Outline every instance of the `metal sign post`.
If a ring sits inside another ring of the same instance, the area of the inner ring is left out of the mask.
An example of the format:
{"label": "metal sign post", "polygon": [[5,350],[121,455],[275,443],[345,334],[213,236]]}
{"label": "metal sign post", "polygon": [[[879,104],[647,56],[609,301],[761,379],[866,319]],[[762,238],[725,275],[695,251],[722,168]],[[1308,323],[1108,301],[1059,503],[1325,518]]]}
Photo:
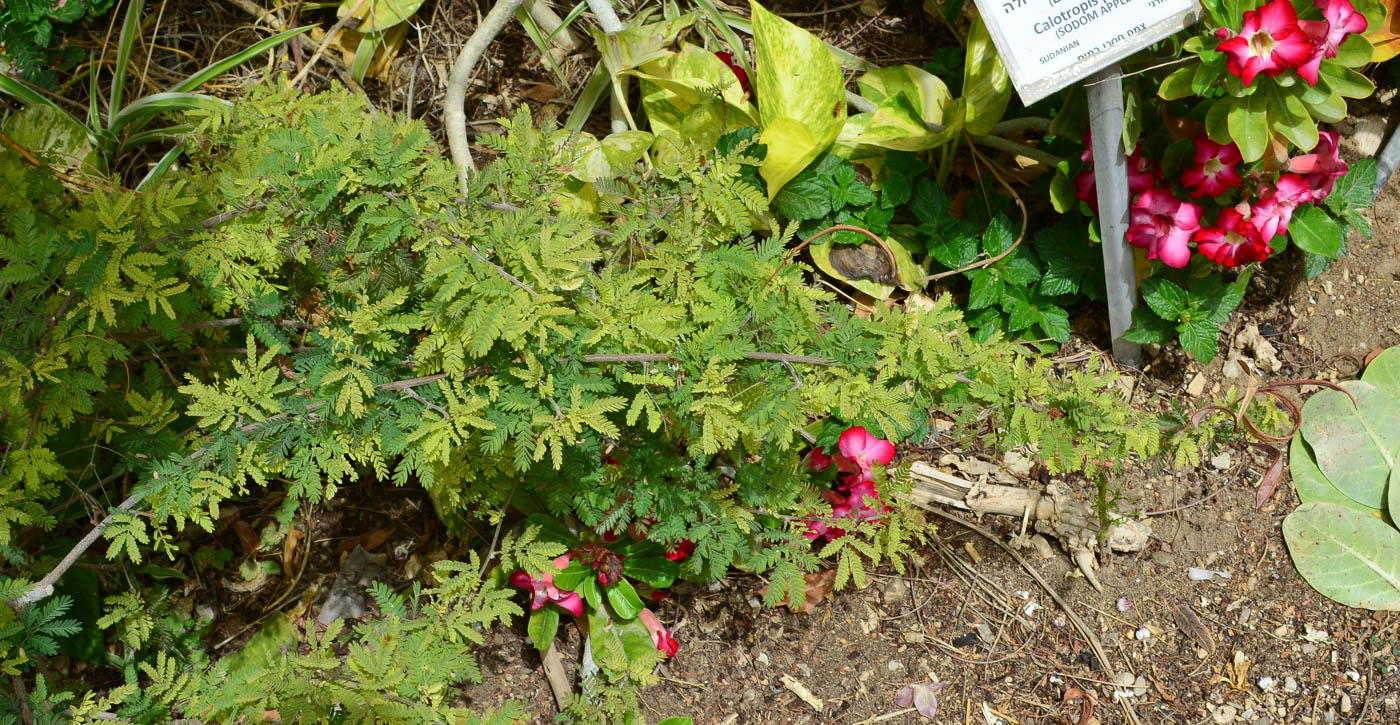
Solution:
{"label": "metal sign post", "polygon": [[1119,363],[1136,367],[1141,361],[1140,347],[1121,338],[1130,324],[1136,293],[1133,256],[1125,244],[1129,201],[1126,160],[1121,141],[1124,107],[1118,61],[1197,22],[1202,14],[1197,0],[975,0],[1019,96],[1027,106],[1072,83],[1094,75],[1086,89],[1090,115],[1100,224],[1114,356]]}
{"label": "metal sign post", "polygon": [[1115,64],[1092,75],[1086,88],[1088,99],[1096,191],[1099,207],[1099,227],[1102,246],[1113,357],[1121,364],[1136,368],[1141,364],[1141,346],[1123,339],[1123,333],[1130,327],[1137,294],[1133,255],[1125,240],[1129,219],[1129,195],[1126,158],[1121,140],[1124,115],[1124,104],[1119,67]]}

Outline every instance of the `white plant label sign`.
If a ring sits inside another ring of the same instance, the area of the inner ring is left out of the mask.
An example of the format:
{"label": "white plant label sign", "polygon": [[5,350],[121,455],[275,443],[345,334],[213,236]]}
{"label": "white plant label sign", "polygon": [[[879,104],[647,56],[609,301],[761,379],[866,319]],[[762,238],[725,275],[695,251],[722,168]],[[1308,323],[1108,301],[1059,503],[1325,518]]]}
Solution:
{"label": "white plant label sign", "polygon": [[1014,85],[1023,102],[1028,105],[1195,23],[1202,16],[1198,0],[975,0]]}

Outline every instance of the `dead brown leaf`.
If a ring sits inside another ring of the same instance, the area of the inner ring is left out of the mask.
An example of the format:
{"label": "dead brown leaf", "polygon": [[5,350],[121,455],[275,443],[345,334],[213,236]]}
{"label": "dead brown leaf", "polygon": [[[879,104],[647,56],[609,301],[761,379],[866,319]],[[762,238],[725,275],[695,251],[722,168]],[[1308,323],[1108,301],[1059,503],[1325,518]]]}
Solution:
{"label": "dead brown leaf", "polygon": [[1172,604],[1171,611],[1173,618],[1178,627],[1210,655],[1214,653],[1216,646],[1210,632],[1202,624],[1200,620],[1190,607],[1182,604]]}
{"label": "dead brown leaf", "polygon": [[245,555],[252,555],[259,549],[259,537],[250,524],[240,519],[234,521],[232,525],[234,532],[238,538]]}
{"label": "dead brown leaf", "polygon": [[385,542],[393,532],[394,528],[380,528],[341,542],[337,549],[337,555],[351,551],[358,545],[371,552],[375,550]]}
{"label": "dead brown leaf", "polygon": [[521,93],[524,98],[541,103],[549,102],[557,96],[559,92],[559,88],[553,85],[545,83],[539,83]]}
{"label": "dead brown leaf", "polygon": [[[812,612],[819,603],[832,592],[836,570],[833,568],[803,575],[806,586],[806,597],[801,607],[794,609],[791,605],[791,600],[785,601],[782,605],[794,613],[803,614]],[[766,594],[768,588],[764,587],[760,592]]]}
{"label": "dead brown leaf", "polygon": [[292,527],[283,542],[282,559],[284,571],[291,572],[295,567],[298,557],[300,541],[304,538],[304,534],[299,528]]}

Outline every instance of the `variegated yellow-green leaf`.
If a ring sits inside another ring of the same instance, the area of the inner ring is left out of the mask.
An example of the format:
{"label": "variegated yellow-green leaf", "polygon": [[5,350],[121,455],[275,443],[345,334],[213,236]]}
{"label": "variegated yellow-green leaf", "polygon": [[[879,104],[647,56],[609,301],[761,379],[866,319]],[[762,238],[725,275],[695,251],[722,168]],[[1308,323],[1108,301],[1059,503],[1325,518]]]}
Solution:
{"label": "variegated yellow-green leaf", "polygon": [[907,95],[901,93],[883,99],[874,113],[858,115],[849,119],[839,138],[839,144],[854,147],[865,145],[904,151],[919,151],[943,145],[953,139],[962,130],[964,105],[961,100],[955,101],[939,115],[943,129],[936,132],[930,130],[923,116]]}
{"label": "variegated yellow-green leaf", "polygon": [[1001,120],[1011,96],[1012,89],[1007,71],[999,56],[981,16],[974,19],[967,43],[964,71],[963,98],[966,104],[965,128],[973,135],[985,135]]}
{"label": "variegated yellow-green leaf", "polygon": [[729,129],[757,125],[757,111],[750,102],[733,72],[715,55],[697,46],[684,45],[680,51],[647,64],[637,71],[626,72],[641,79],[641,100],[653,132],[680,133],[685,121],[698,107],[724,104],[718,115],[721,125]]}
{"label": "variegated yellow-green leaf", "polygon": [[[850,279],[840,272],[831,260],[832,250],[840,246],[828,241],[812,244],[809,248],[813,260],[823,272],[854,287],[862,292],[878,299],[887,299],[898,289],[913,290],[921,287],[917,280],[928,272],[925,268],[916,263],[906,247],[893,239],[886,239],[886,244],[894,255],[897,269],[898,286],[868,279]],[[888,265],[884,250],[868,243],[861,249],[880,256],[879,264]]]}
{"label": "variegated yellow-green leaf", "polygon": [[625,131],[611,134],[603,139],[601,143],[601,150],[614,175],[619,174],[624,169],[637,162],[643,156],[654,140],[653,134],[641,131]]}
{"label": "variegated yellow-green leaf", "polygon": [[751,9],[756,58],[754,88],[758,98],[763,143],[767,145],[768,153],[759,171],[767,183],[770,200],[792,178],[835,141],[846,119],[844,78],[837,59],[826,45],[815,36],[766,10],[756,2],[751,2]]}
{"label": "variegated yellow-green leaf", "polygon": [[638,68],[673,54],[668,48],[681,33],[692,25],[699,16],[698,12],[691,12],[673,19],[627,27],[617,33],[607,34],[595,27],[592,31],[606,68],[614,75]]}
{"label": "variegated yellow-green leaf", "polygon": [[953,103],[952,95],[944,82],[934,75],[914,65],[900,65],[871,71],[857,80],[862,96],[878,104],[901,94],[907,97],[918,110],[924,123],[943,124],[945,109]]}
{"label": "variegated yellow-green leaf", "polygon": [[105,166],[88,129],[66,114],[51,106],[32,103],[6,117],[3,122],[3,129],[6,136],[22,147],[35,150],[56,168],[67,171],[78,169],[94,173]]}
{"label": "variegated yellow-green leaf", "polygon": [[[360,26],[352,29],[362,34],[380,32],[404,22],[418,10],[425,0],[375,0],[361,6],[357,16],[362,19]],[[344,17],[354,9],[359,0],[343,0],[337,11],[338,16]]]}

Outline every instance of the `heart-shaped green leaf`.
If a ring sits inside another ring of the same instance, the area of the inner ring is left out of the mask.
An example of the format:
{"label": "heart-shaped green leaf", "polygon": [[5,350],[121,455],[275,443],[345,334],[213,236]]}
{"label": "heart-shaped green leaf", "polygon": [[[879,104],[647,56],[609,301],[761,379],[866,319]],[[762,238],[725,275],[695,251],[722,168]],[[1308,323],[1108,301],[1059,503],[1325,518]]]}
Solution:
{"label": "heart-shaped green leaf", "polygon": [[1301,436],[1295,436],[1290,444],[1289,459],[1289,470],[1295,490],[1301,503],[1319,502],[1336,504],[1349,507],[1375,518],[1382,518],[1381,509],[1370,508],[1346,495],[1330,482],[1318,467],[1312,452]]}
{"label": "heart-shaped green leaf", "polygon": [[1348,507],[1316,502],[1303,504],[1285,519],[1282,530],[1294,562],[1303,578],[1320,593],[1345,605],[1376,610],[1400,610],[1400,532],[1380,520]]}
{"label": "heart-shaped green leaf", "polygon": [[768,153],[759,171],[767,182],[770,199],[794,176],[834,142],[846,120],[845,79],[835,55],[819,38],[770,12],[756,2],[751,2],[755,55],[754,91],[760,100],[761,142],[767,145]]}
{"label": "heart-shaped green leaf", "polygon": [[1364,380],[1348,381],[1341,384],[1357,401],[1354,407],[1350,397],[1336,390],[1324,390],[1312,396],[1303,407],[1302,433],[1314,453],[1319,469],[1344,494],[1371,508],[1382,508],[1385,504],[1385,491],[1400,443],[1400,398]]}

